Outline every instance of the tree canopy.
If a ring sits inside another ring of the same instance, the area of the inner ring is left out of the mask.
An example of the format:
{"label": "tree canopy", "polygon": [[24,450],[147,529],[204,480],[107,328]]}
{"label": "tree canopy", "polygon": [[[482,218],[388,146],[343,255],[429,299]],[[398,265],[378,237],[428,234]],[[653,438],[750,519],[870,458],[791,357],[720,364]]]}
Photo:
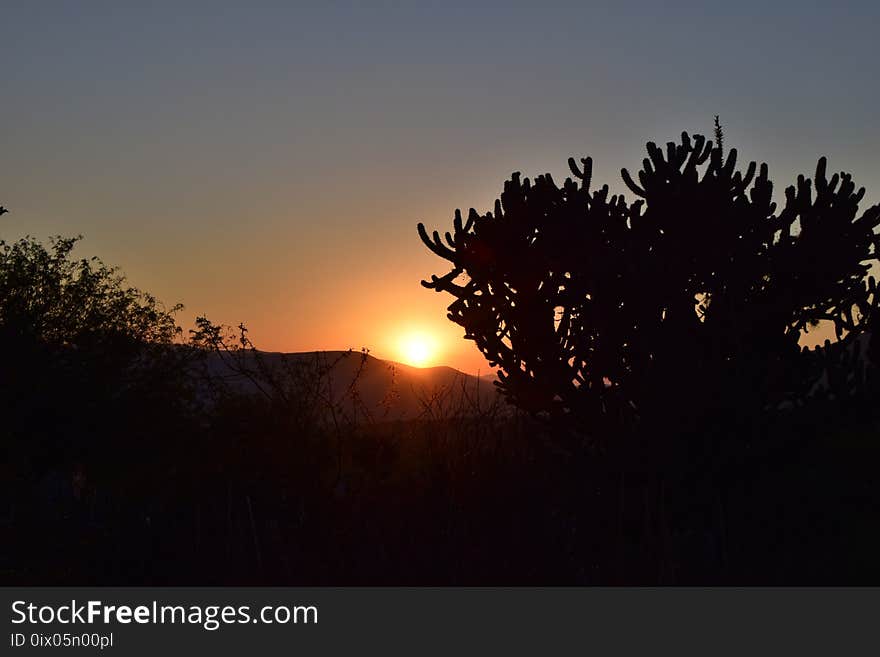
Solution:
{"label": "tree canopy", "polygon": [[0,379],[0,409],[4,418],[2,435],[20,446],[12,452],[32,463],[16,465],[23,471],[38,471],[43,467],[88,453],[107,453],[116,442],[124,418],[138,417],[138,429],[147,431],[184,401],[185,379],[181,365],[184,353],[174,345],[180,331],[173,318],[179,306],[166,309],[152,296],[129,285],[119,271],[96,258],[76,258],[71,254],[79,238],[56,238],[45,245],[30,237],[11,243],[0,241]]}
{"label": "tree canopy", "polygon": [[57,237],[47,247],[31,237],[12,243],[0,241],[0,326],[6,332],[60,346],[79,347],[97,340],[122,339],[146,343],[169,343],[180,333],[173,316],[180,306],[164,309],[153,296],[129,286],[117,269],[106,265],[98,258],[74,258],[71,253],[79,239]]}

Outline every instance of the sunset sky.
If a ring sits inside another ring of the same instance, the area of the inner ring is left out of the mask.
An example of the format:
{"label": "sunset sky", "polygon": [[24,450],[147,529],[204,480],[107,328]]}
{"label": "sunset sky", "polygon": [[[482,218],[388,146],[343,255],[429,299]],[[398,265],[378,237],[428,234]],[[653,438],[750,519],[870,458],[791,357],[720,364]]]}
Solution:
{"label": "sunset sky", "polygon": [[475,349],[444,316],[450,298],[422,288],[418,282],[446,266],[419,243],[416,222],[447,230],[456,207],[487,211],[511,171],[565,177],[567,157],[594,156],[596,181],[621,190],[620,167],[639,168],[645,141],[676,139],[680,131],[711,133],[713,115],[720,114],[730,143],[744,158],[768,162],[778,192],[800,172],[811,175],[818,155],[829,155],[831,170],[846,169],[868,190],[866,202],[880,201],[880,147],[877,37],[880,3],[739,2],[735,3],[578,3],[577,8],[545,3],[318,3],[309,9],[298,3],[4,2],[2,10],[0,133],[0,203],[12,211],[0,219],[0,239],[82,233],[81,255],[96,255],[126,271],[131,283],[187,310],[179,318],[186,329],[197,313],[226,324],[246,323],[258,347],[286,351],[369,347],[376,356],[401,360],[401,347],[418,332],[436,343],[432,361],[472,371],[485,367]]}

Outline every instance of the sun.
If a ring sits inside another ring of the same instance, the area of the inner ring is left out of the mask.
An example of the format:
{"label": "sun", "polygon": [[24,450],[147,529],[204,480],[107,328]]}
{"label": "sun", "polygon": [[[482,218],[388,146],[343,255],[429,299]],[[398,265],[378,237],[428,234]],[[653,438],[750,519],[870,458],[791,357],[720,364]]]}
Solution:
{"label": "sun", "polygon": [[429,336],[419,333],[413,333],[403,337],[400,342],[399,349],[402,360],[407,364],[418,367],[422,367],[430,363],[434,357],[436,352],[436,348],[435,341]]}

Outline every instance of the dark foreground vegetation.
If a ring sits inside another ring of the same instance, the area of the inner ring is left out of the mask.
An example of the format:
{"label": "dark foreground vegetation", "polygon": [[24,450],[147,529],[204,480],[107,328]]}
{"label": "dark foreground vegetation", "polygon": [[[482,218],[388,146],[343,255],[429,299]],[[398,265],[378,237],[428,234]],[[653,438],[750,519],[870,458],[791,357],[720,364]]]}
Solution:
{"label": "dark foreground vegetation", "polygon": [[[814,199],[810,180],[800,179],[777,215],[765,169],[735,172],[735,151],[723,157],[719,130],[714,144],[701,138],[650,150],[638,183],[623,177],[642,201],[633,205],[590,188],[589,159],[561,189],[549,177],[509,181],[494,213],[455,220],[455,234],[422,238],[454,268],[427,285],[456,296],[449,315],[501,371],[503,400],[452,388],[424,394],[422,415],[405,420],[389,419],[359,396],[359,352],[266,365],[242,327],[232,332],[203,319],[184,336],[173,314],[98,261],[73,258],[74,241],[0,243],[0,423],[2,483],[0,581],[5,584],[880,584],[880,492],[878,292],[867,268],[877,259],[877,208],[857,214],[860,196],[846,175],[826,180],[824,160],[817,169]],[[815,350],[799,349],[798,337],[822,321],[834,326],[837,340]],[[355,363],[340,380],[339,360]]]}

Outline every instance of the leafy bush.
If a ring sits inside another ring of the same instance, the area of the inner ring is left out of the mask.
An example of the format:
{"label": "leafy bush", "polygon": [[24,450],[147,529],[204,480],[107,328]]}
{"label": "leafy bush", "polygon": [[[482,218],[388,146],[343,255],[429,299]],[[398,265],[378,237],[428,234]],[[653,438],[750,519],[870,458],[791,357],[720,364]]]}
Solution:
{"label": "leafy bush", "polygon": [[138,427],[146,431],[178,405],[186,395],[179,361],[183,354],[173,346],[180,331],[173,318],[180,305],[167,310],[152,296],[128,285],[122,275],[96,258],[78,259],[71,254],[79,238],[55,238],[48,247],[29,237],[13,243],[0,242],[0,397],[6,439],[19,445],[15,458],[27,457],[27,463],[19,463],[23,471],[37,472],[83,455],[111,449],[124,417],[140,416]]}
{"label": "leafy bush", "polygon": [[80,348],[103,341],[168,344],[180,333],[173,316],[182,306],[164,309],[153,296],[127,285],[125,279],[116,268],[108,267],[96,257],[79,259],[72,257],[72,251],[80,238],[57,238],[51,240],[49,249],[31,237],[10,244],[0,240],[0,326],[8,337],[28,338],[49,345]]}

